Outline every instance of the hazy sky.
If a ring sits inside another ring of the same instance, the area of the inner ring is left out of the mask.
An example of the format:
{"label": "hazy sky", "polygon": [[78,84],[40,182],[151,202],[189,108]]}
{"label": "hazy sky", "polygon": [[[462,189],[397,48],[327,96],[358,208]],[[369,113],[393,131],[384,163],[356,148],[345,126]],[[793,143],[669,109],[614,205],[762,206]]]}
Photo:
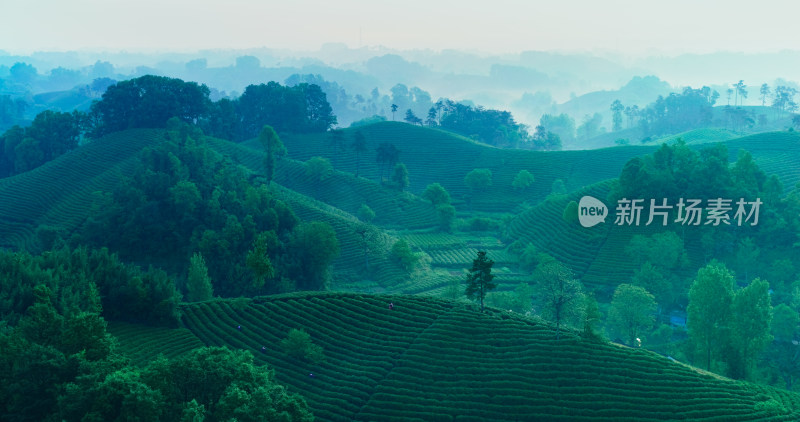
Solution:
{"label": "hazy sky", "polygon": [[765,0],[755,1],[729,0],[535,0],[521,1],[499,0],[470,1],[434,0],[345,0],[341,1],[285,0],[280,1],[256,0],[0,0],[0,49],[15,53],[49,50],[103,49],[118,50],[193,50],[211,48],[246,48],[261,47],[315,50],[326,42],[342,42],[352,47],[381,45],[401,49],[469,49],[490,52],[516,52],[525,50],[616,51],[627,53],[658,52],[673,53],[723,50],[753,52],[800,48],[800,2],[796,0]]}

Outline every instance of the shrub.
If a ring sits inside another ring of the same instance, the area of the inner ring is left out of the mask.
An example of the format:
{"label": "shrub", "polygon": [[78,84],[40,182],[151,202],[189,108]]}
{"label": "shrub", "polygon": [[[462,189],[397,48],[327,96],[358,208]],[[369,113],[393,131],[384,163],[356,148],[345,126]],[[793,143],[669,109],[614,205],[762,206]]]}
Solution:
{"label": "shrub", "polygon": [[465,177],[465,183],[471,190],[476,191],[481,191],[486,189],[492,185],[492,174],[491,170],[487,169],[474,169],[468,173]]}
{"label": "shrub", "polygon": [[375,212],[366,204],[362,204],[357,213],[358,218],[367,223],[371,222],[376,216]]}
{"label": "shrub", "polygon": [[320,363],[324,358],[322,347],[313,344],[310,336],[305,330],[299,329],[291,329],[286,337],[280,343],[281,347],[288,356],[308,361],[312,363]]}
{"label": "shrub", "polygon": [[516,190],[524,190],[530,186],[535,180],[533,174],[524,169],[518,172],[514,179],[512,183],[512,187]]}

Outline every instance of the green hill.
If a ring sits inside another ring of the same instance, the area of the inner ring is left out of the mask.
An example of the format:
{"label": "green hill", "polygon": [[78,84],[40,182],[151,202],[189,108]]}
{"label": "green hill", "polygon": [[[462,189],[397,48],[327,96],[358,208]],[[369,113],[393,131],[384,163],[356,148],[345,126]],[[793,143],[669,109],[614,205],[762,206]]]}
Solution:
{"label": "green hill", "polygon": [[[600,301],[610,301],[614,288],[619,284],[629,280],[638,267],[624,251],[631,238],[635,235],[651,235],[665,230],[664,226],[628,225],[619,226],[614,224],[614,211],[609,207],[609,216],[605,223],[589,228],[584,228],[577,222],[566,222],[563,217],[564,210],[570,201],[579,201],[582,196],[587,195],[604,200],[610,191],[613,181],[607,180],[569,194],[550,198],[542,203],[515,216],[506,229],[506,235],[513,240],[521,240],[534,244],[538,250],[545,252],[571,268],[582,282],[596,292]],[[695,270],[702,262],[703,253],[699,250],[701,243],[697,231],[686,231],[684,244],[690,258],[690,268]],[[686,275],[692,272],[687,268]]]}
{"label": "green hill", "polygon": [[162,140],[164,135],[164,130],[137,129],[113,134],[89,143],[42,166],[28,172],[0,180],[0,247],[20,247],[35,250],[35,231],[38,226],[53,226],[69,232],[85,220],[92,211],[92,206],[95,201],[95,192],[111,192],[123,176],[129,175],[133,168],[136,153]]}
{"label": "green hill", "polygon": [[[382,143],[392,143],[401,151],[400,160],[408,167],[411,193],[421,194],[428,184],[437,182],[442,184],[456,201],[471,197],[470,207],[474,211],[511,212],[518,205],[525,202],[535,203],[549,195],[554,180],[562,179],[569,191],[609,178],[617,177],[625,162],[632,157],[652,152],[653,147],[621,147],[587,151],[545,152],[494,148],[442,130],[425,128],[397,122],[382,122],[355,129],[345,129],[345,137],[350,140],[356,130],[362,131],[366,138],[368,151],[361,159],[361,176],[375,181],[379,180],[379,168],[375,158],[375,149]],[[356,157],[351,148],[341,152],[331,147],[329,134],[284,135],[283,139],[291,158],[305,160],[317,155],[329,158],[337,170],[355,173]],[[489,168],[492,172],[493,186],[485,192],[471,193],[463,180],[466,174],[477,168]],[[522,192],[513,189],[512,182],[517,173],[524,169],[530,171],[536,179],[532,186]],[[258,141],[252,140],[244,143],[255,147]]]}
{"label": "green hill", "polygon": [[785,190],[791,190],[796,183],[800,182],[800,132],[792,131],[782,131],[757,134],[730,140],[726,142],[730,155],[730,161],[736,160],[739,149],[744,149],[751,153],[757,165],[768,175],[775,174],[780,178]]}
{"label": "green hill", "polygon": [[[360,172],[363,177],[378,182],[380,169],[375,159],[375,150],[380,143],[392,143],[401,151],[400,160],[408,167],[411,192],[420,194],[429,183],[440,182],[458,202],[470,198],[469,208],[473,211],[514,212],[521,203],[536,204],[551,192],[552,183],[557,179],[563,180],[568,192],[605,180],[618,177],[625,163],[632,157],[652,153],[657,146],[627,146],[590,150],[544,152],[494,148],[442,130],[425,128],[397,122],[382,122],[358,128],[345,130],[345,137],[350,140],[356,130],[361,131],[366,136],[368,151],[361,158]],[[787,189],[800,180],[800,176],[792,169],[800,169],[800,135],[792,132],[767,132],[735,139],[731,132],[721,130],[699,130],[680,134],[700,148],[706,143],[726,141],[733,162],[736,158],[740,147],[751,152],[759,165],[767,174],[777,173]],[[345,172],[354,172],[356,167],[356,155],[349,147],[342,152],[331,146],[329,134],[284,135],[283,139],[292,158],[305,161],[315,155],[329,158],[336,169]],[[464,181],[466,174],[475,168],[489,168],[493,174],[493,187],[484,192],[471,193]],[[513,189],[511,183],[518,172],[524,169],[530,171],[536,179],[532,186],[522,192]],[[243,144],[258,149],[257,141],[251,140]],[[675,139],[670,136],[663,141]]]}
{"label": "green hill", "polygon": [[[140,129],[114,133],[87,144],[78,149],[29,172],[0,180],[0,246],[15,249],[39,250],[36,229],[45,225],[68,235],[78,228],[93,212],[99,195],[114,192],[123,179],[131,176],[140,151],[165,139],[165,130]],[[333,226],[341,245],[341,255],[334,263],[337,278],[347,281],[375,278],[385,283],[402,278],[404,273],[386,256],[392,240],[376,226],[359,221],[351,214],[273,183],[273,189],[279,197],[289,203],[300,219],[326,221]],[[383,213],[382,219],[410,225],[431,225],[435,223],[430,204],[414,197],[403,200],[404,196],[364,180],[362,185],[364,193],[377,208],[376,214]],[[280,180],[292,181],[293,174],[304,170],[304,164],[284,159],[278,171]],[[210,138],[204,138],[210,147],[230,157],[239,148],[236,144]],[[371,271],[364,271],[364,239],[356,232],[366,228]],[[260,162],[259,154],[245,149],[244,155]],[[349,202],[354,207],[362,205],[357,199]],[[340,175],[336,176],[353,179],[350,175]]]}
{"label": "green hill", "polygon": [[[659,226],[611,226],[613,215],[606,223],[587,229],[576,223],[567,223],[562,216],[564,209],[569,201],[579,201],[582,196],[590,195],[603,200],[610,190],[610,181],[604,181],[564,196],[552,198],[515,215],[507,227],[506,234],[511,240],[521,239],[532,243],[540,250],[548,253],[574,270],[584,283],[598,290],[610,299],[611,292],[616,285],[630,278],[637,267],[623,251],[634,234],[648,235],[665,230]],[[761,169],[768,175],[775,174],[780,178],[786,190],[792,189],[800,180],[800,134],[793,132],[776,132],[752,135],[731,140],[726,143],[731,161],[735,161],[740,149],[750,151]],[[685,247],[690,259],[690,265],[685,271],[687,276],[704,263],[699,230],[689,230],[683,233]]]}
{"label": "green hill", "polygon": [[[725,421],[764,420],[789,421],[800,417],[800,396],[793,393],[713,376],[648,351],[591,341],[569,331],[556,341],[554,329],[544,323],[494,310],[481,315],[475,306],[416,296],[381,296],[327,293],[199,303],[183,306],[184,324],[202,343],[252,351],[258,361],[275,368],[277,379],[305,397],[319,421],[479,421],[547,420],[624,421],[673,420]],[[324,352],[325,359],[317,365],[284,355],[279,343],[292,328],[304,329]],[[128,348],[135,347],[134,333],[130,329],[120,334]],[[141,345],[158,352],[160,344],[149,342]]]}
{"label": "green hill", "polygon": [[705,128],[701,129],[697,129],[653,140],[647,143],[653,145],[660,145],[663,143],[671,144],[679,138],[686,142],[689,145],[693,145],[717,142],[723,142],[740,137],[741,135],[730,130],[715,128]]}
{"label": "green hill", "polygon": [[[283,186],[336,207],[353,215],[357,215],[358,209],[365,203],[376,213],[374,223],[383,226],[406,228],[428,227],[437,224],[437,218],[434,210],[430,203],[415,196],[382,186],[375,182],[361,177],[356,178],[353,174],[336,171],[328,178],[320,182],[312,179],[306,172],[305,162],[289,159],[283,159],[278,161],[274,180]],[[232,158],[255,173],[263,174],[263,147],[250,143],[236,144],[218,139],[209,139],[209,145],[217,151]]]}

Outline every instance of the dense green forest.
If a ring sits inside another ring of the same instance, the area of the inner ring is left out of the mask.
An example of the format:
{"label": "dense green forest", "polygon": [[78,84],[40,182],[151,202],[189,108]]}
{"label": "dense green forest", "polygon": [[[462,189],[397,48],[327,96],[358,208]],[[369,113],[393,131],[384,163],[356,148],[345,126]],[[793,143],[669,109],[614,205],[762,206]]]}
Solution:
{"label": "dense green forest", "polygon": [[[164,76],[147,75],[95,86],[102,91],[83,110],[42,110],[26,124],[20,116],[25,105],[0,97],[6,129],[0,139],[0,404],[7,420],[475,420],[617,420],[636,411],[639,419],[796,420],[800,402],[796,384],[800,330],[800,143],[792,89],[778,86],[769,121],[758,123],[760,112],[736,106],[744,85],[736,86],[734,105],[721,106],[719,92],[707,86],[659,96],[636,110],[618,100],[605,105],[613,115],[611,131],[601,127],[602,115],[587,116],[579,126],[566,114],[545,114],[532,130],[509,112],[432,96],[419,88],[396,84],[386,100],[376,92],[371,105],[385,108],[341,128],[328,94],[337,88],[314,74],[247,86],[240,95],[220,96],[205,84]],[[604,224],[585,228],[580,222],[588,195],[609,209]],[[563,151],[564,146],[608,136],[617,137],[616,147]],[[13,70],[13,83],[35,83],[36,72],[22,66]],[[635,200],[642,204],[640,220],[624,213]]]}

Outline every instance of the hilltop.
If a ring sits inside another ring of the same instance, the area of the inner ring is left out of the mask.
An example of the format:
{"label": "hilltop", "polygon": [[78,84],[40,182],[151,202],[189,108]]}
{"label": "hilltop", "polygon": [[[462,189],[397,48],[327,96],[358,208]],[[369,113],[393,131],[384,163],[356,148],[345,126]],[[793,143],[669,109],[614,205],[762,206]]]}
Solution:
{"label": "hilltop", "polygon": [[[578,332],[568,332],[556,341],[555,330],[544,322],[491,309],[483,315],[472,305],[416,296],[391,296],[327,293],[316,293],[206,302],[183,305],[183,324],[202,343],[252,351],[258,361],[275,369],[277,379],[305,397],[319,421],[401,420],[450,421],[556,420],[629,421],[665,420],[796,420],[800,415],[800,396],[785,391],[716,377],[654,353],[581,337]],[[135,357],[143,360],[142,347],[153,357],[164,351],[174,356],[197,342],[186,337],[185,328],[172,338],[158,331],[163,342],[151,343],[131,325],[110,327]],[[323,350],[324,360],[317,364],[284,355],[279,343],[292,328],[305,330]]]}

